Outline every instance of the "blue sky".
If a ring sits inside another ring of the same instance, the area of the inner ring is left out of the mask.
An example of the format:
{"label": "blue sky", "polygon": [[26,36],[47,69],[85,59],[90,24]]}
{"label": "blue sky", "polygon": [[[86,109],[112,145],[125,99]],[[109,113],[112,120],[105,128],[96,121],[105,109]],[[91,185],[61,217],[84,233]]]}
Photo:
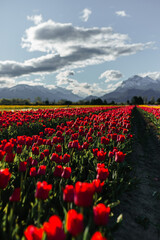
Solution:
{"label": "blue sky", "polygon": [[0,87],[8,86],[9,87],[22,83],[33,85],[42,85],[49,88],[53,88],[57,86],[66,88],[70,90],[74,93],[82,96],[93,95],[102,95],[115,89],[124,80],[136,74],[144,76],[148,75],[155,79],[160,78],[160,32],[159,28],[160,16],[159,12],[160,6],[160,0],[154,0],[80,0],[0,0],[0,29],[1,33],[0,46]]}

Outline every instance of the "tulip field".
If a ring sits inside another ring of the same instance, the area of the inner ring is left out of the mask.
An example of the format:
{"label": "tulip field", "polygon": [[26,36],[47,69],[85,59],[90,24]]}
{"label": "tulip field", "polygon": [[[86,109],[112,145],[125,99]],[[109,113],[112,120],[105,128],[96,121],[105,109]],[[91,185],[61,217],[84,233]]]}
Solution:
{"label": "tulip field", "polygon": [[100,240],[113,239],[112,234],[122,220],[122,214],[115,218],[115,207],[118,207],[120,194],[127,189],[130,183],[128,181],[129,164],[128,157],[132,149],[132,134],[131,129],[132,111],[135,106],[109,106],[105,107],[66,108],[8,111],[0,111],[0,118],[0,223],[0,239],[46,240],[68,240],[72,239],[87,240]]}

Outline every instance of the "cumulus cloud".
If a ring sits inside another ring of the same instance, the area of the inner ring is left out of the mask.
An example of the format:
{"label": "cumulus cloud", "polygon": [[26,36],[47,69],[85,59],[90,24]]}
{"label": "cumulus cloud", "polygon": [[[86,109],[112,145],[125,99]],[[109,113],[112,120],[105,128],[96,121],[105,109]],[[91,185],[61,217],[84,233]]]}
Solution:
{"label": "cumulus cloud", "polygon": [[112,83],[107,86],[106,93],[112,92],[113,91],[118,87],[121,85],[122,81],[120,82],[119,82],[115,84]]}
{"label": "cumulus cloud", "polygon": [[127,35],[113,32],[112,27],[107,27],[99,28],[95,27],[91,28],[75,27],[70,23],[58,23],[48,20],[47,22],[43,22],[26,29],[25,35],[22,39],[22,47],[27,49],[29,51],[39,51],[45,53],[45,55],[22,62],[10,61],[0,61],[0,77],[15,77],[26,76],[32,74],[48,74],[52,72],[59,71],[66,69],[74,69],[100,63],[107,61],[111,61],[115,60],[119,57],[134,54],[139,51],[152,47],[152,42],[142,43],[130,43],[130,40]]}
{"label": "cumulus cloud", "polygon": [[130,15],[126,14],[126,12],[124,10],[122,11],[117,11],[115,12],[117,16],[124,17],[128,17]]}
{"label": "cumulus cloud", "polygon": [[148,76],[149,77],[153,79],[154,80],[160,80],[160,72],[145,72],[147,73],[142,73],[138,74],[139,76],[144,77]]}
{"label": "cumulus cloud", "polygon": [[108,70],[104,72],[100,75],[99,79],[101,79],[105,78],[105,82],[108,83],[106,82],[117,81],[124,76],[122,74],[120,71],[116,70]]}
{"label": "cumulus cloud", "polygon": [[71,78],[72,77],[76,74],[75,73],[74,71],[66,70],[67,71],[63,71],[57,74],[56,78],[57,80],[57,86],[65,86],[66,89],[70,90],[75,94],[77,94],[83,97],[87,96],[88,95],[102,95],[106,92],[104,90],[100,88],[98,84],[94,83],[93,84],[89,84],[85,82],[81,83],[79,82],[75,79]]}
{"label": "cumulus cloud", "polygon": [[11,87],[15,85],[15,80],[13,79],[11,79],[7,77],[3,77],[1,78],[0,76],[0,88],[5,87]]}
{"label": "cumulus cloud", "polygon": [[92,12],[90,9],[84,8],[86,9],[83,9],[82,13],[81,11],[81,16],[80,17],[82,21],[87,22]]}
{"label": "cumulus cloud", "polygon": [[42,15],[34,15],[32,16],[27,16],[27,19],[34,22],[35,25],[37,25],[41,23],[42,21]]}
{"label": "cumulus cloud", "polygon": [[74,71],[66,70],[67,71],[59,72],[56,77],[57,81],[57,85],[63,85],[73,83],[74,81],[76,81],[69,77],[74,75]]}

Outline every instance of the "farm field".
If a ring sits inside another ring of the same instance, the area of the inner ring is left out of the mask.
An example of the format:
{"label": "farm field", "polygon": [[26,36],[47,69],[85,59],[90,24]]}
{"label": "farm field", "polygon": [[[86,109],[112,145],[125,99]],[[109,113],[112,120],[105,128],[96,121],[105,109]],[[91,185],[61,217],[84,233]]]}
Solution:
{"label": "farm field", "polygon": [[0,229],[1,239],[21,239],[25,240],[40,239],[67,239],[101,240],[138,239],[159,239],[160,224],[159,226],[160,180],[159,175],[160,165],[159,158],[160,146],[158,142],[160,108],[141,106],[91,106],[76,107],[70,108],[62,108],[21,110],[11,109],[15,111],[1,110],[0,115],[0,217],[1,224]]}

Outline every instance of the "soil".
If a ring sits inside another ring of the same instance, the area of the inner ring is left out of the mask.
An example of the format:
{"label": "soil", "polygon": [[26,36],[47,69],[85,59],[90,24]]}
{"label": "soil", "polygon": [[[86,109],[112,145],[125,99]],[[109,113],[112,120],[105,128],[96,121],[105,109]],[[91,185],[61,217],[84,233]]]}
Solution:
{"label": "soil", "polygon": [[156,240],[160,240],[160,140],[156,135],[155,126],[146,119],[142,115],[137,109],[134,110],[133,127],[134,137],[133,152],[131,157],[134,167],[134,177],[138,180],[135,189],[124,194],[122,196],[120,200],[120,204],[117,208],[116,216],[118,216],[121,212],[123,215],[123,220],[119,228],[114,235],[114,240]]}

